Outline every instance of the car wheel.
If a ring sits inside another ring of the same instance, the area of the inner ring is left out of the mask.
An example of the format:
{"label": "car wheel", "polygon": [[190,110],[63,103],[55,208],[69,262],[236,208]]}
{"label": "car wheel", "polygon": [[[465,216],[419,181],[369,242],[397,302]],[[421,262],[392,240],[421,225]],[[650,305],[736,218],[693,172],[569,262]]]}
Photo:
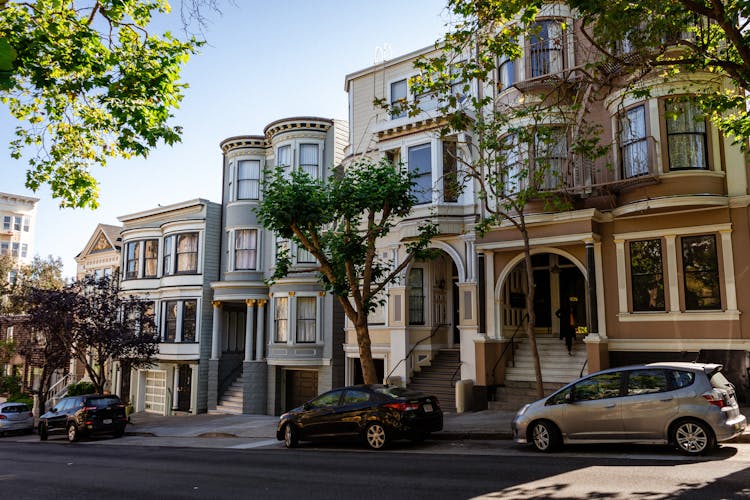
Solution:
{"label": "car wheel", "polygon": [[125,433],[125,429],[126,428],[122,427],[114,431],[113,436],[115,438],[121,438]]}
{"label": "car wheel", "polygon": [[558,448],[561,441],[559,431],[555,425],[546,421],[537,421],[532,425],[531,432],[531,441],[536,449],[541,452],[551,452]]}
{"label": "car wheel", "polygon": [[387,443],[387,435],[385,427],[381,424],[376,422],[368,425],[365,432],[366,442],[371,449],[378,450],[384,448]]}
{"label": "car wheel", "polygon": [[704,423],[697,420],[683,420],[674,425],[671,438],[672,442],[679,451],[688,455],[700,455],[704,454],[709,450],[714,447],[715,441],[712,430]]}
{"label": "car wheel", "polygon": [[298,446],[299,441],[298,437],[298,433],[295,426],[291,423],[287,423],[284,428],[284,444],[286,448],[293,448]]}
{"label": "car wheel", "polygon": [[68,426],[67,433],[68,439],[70,442],[74,442],[78,440],[78,436],[79,437],[77,428],[75,424],[71,424]]}
{"label": "car wheel", "polygon": [[48,438],[48,433],[46,424],[40,424],[39,427],[39,433],[40,441],[46,441]]}

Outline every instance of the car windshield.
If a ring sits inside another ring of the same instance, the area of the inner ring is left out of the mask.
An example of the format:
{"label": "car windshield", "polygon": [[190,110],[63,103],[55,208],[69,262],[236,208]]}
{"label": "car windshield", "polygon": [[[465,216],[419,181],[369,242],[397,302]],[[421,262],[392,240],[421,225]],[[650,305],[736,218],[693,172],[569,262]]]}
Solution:
{"label": "car windshield", "polygon": [[115,397],[103,397],[99,398],[91,398],[87,400],[86,404],[90,406],[94,406],[98,408],[103,408],[121,403],[120,402],[119,398]]}
{"label": "car windshield", "polygon": [[424,394],[405,388],[394,386],[384,386],[373,389],[377,392],[388,396],[394,398],[417,398],[425,395]]}
{"label": "car windshield", "polygon": [[27,406],[25,405],[15,405],[13,406],[7,406],[2,409],[2,413],[17,413],[28,412],[29,410]]}

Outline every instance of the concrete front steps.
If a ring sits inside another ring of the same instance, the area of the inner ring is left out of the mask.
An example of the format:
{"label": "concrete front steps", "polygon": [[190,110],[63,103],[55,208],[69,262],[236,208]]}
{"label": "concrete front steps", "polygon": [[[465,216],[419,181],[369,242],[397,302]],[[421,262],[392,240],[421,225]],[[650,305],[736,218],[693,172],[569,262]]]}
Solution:
{"label": "concrete front steps", "polygon": [[216,414],[236,414],[238,415],[243,413],[243,395],[241,377],[238,377],[224,393],[221,398],[217,406],[216,410],[211,410],[207,413]]}
{"label": "concrete front steps", "polygon": [[[536,337],[542,372],[542,379],[544,383],[544,394],[548,395],[568,383],[588,373],[585,363],[587,359],[586,346],[579,338],[573,345],[572,356],[568,354],[564,341],[555,336],[540,335]],[[506,370],[504,387],[498,387],[493,401],[489,401],[489,409],[506,410],[517,410],[525,404],[539,399],[536,392],[536,379],[533,358],[528,340],[524,338],[518,345],[515,355],[515,364],[509,364]]]}
{"label": "concrete front steps", "polygon": [[415,372],[411,380],[407,385],[407,388],[433,395],[438,398],[441,409],[445,412],[456,413],[455,398],[455,390],[452,377],[460,378],[460,373],[456,374],[461,364],[460,357],[460,353],[458,349],[441,349],[432,360],[430,366],[423,366],[419,372]]}

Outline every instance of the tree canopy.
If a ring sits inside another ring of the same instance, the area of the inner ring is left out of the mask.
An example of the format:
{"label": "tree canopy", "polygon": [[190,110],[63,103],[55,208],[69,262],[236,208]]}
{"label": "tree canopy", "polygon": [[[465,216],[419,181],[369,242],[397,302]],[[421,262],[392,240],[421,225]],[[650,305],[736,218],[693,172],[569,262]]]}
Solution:
{"label": "tree canopy", "polygon": [[106,165],[109,159],[120,157],[147,156],[150,150],[162,142],[171,145],[180,140],[181,127],[169,123],[187,85],[179,81],[181,68],[202,43],[193,38],[181,41],[168,32],[157,34],[150,32],[153,16],[171,11],[167,0],[97,0],[84,7],[70,1],[38,0],[34,2],[0,1],[0,99],[19,123],[10,146],[11,157],[28,160],[26,186],[34,191],[46,183],[61,206],[97,208],[98,204],[98,186],[91,167]]}
{"label": "tree canopy", "polygon": [[317,271],[324,288],[335,296],[356,329],[364,378],[366,383],[378,383],[370,349],[369,332],[367,326],[368,314],[384,302],[384,292],[387,285],[397,280],[413,259],[429,255],[428,244],[437,233],[437,227],[427,221],[419,228],[418,235],[406,243],[406,252],[398,262],[383,259],[375,252],[378,241],[389,234],[395,224],[410,213],[417,200],[412,190],[413,184],[412,175],[384,159],[377,163],[370,160],[362,160],[346,167],[339,175],[334,175],[326,181],[314,179],[302,170],[289,171],[280,167],[272,172],[266,172],[266,181],[262,200],[257,210],[258,219],[266,228],[304,248],[316,258],[318,265],[304,269],[294,268],[288,249],[278,251],[274,279],[281,279],[291,273]]}

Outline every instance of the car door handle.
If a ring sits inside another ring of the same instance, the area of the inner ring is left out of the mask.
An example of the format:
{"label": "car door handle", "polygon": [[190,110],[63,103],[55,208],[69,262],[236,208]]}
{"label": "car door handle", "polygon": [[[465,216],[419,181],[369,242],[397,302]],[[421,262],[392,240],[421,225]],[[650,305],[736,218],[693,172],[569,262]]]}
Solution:
{"label": "car door handle", "polygon": [[617,405],[613,403],[609,404],[604,406],[605,409],[613,408]]}
{"label": "car door handle", "polygon": [[669,402],[673,400],[674,399],[670,397],[668,398],[660,399],[661,402]]}

